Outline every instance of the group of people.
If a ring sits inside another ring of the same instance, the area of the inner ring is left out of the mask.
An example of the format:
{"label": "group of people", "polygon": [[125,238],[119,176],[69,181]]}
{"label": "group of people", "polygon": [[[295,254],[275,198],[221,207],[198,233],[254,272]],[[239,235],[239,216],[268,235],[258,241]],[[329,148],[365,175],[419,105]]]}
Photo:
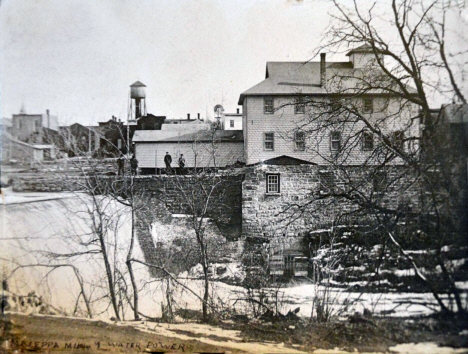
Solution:
{"label": "group of people", "polygon": [[[125,173],[125,158],[123,154],[120,154],[119,158],[117,159],[118,169],[118,175],[124,175]],[[131,175],[137,175],[138,169],[138,161],[135,156],[136,155],[132,155],[132,157],[130,160]]]}
{"label": "group of people", "polygon": [[[171,174],[172,172],[172,166],[171,168],[172,160],[172,156],[168,153],[170,152],[166,152],[166,154],[164,157],[164,161],[166,168],[166,174]],[[184,173],[185,169],[185,162],[186,164],[185,158],[183,154],[181,154],[178,160],[178,163],[181,173]]]}
{"label": "group of people", "polygon": [[[119,158],[117,159],[118,171],[119,176],[125,174],[125,158],[123,154],[120,154]],[[172,166],[171,168],[172,160],[172,156],[167,151],[164,157],[164,161],[166,168],[166,174],[172,174]],[[138,161],[133,154],[130,160],[131,175],[137,175],[138,169]],[[183,154],[181,154],[178,160],[178,163],[181,173],[184,173],[185,169],[185,165],[186,163],[185,158]]]}

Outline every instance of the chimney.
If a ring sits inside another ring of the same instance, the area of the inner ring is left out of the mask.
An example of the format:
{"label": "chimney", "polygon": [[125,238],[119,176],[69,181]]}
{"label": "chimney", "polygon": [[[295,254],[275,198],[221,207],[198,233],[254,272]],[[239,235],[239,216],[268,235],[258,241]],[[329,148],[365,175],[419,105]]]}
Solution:
{"label": "chimney", "polygon": [[187,116],[187,120],[190,120],[190,113],[188,113]]}
{"label": "chimney", "polygon": [[237,114],[239,114],[239,108],[237,108]]}
{"label": "chimney", "polygon": [[50,128],[50,110],[48,109],[46,109],[47,119],[47,128]]}
{"label": "chimney", "polygon": [[321,60],[320,61],[320,83],[321,87],[324,87],[326,82],[326,53],[321,53],[320,56]]}
{"label": "chimney", "polygon": [[197,119],[200,120],[200,113],[197,113]]}

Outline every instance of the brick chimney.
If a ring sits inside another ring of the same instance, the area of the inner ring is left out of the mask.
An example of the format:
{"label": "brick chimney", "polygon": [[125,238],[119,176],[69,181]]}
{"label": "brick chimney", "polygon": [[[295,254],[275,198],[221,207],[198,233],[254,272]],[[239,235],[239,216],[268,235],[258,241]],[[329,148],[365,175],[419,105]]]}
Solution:
{"label": "brick chimney", "polygon": [[321,53],[320,56],[320,83],[321,87],[324,87],[326,83],[326,53]]}
{"label": "brick chimney", "polygon": [[239,114],[239,108],[237,108],[237,114]]}
{"label": "brick chimney", "polygon": [[197,119],[200,120],[200,113],[197,113]]}
{"label": "brick chimney", "polygon": [[187,120],[190,120],[190,113],[188,113],[187,116]]}

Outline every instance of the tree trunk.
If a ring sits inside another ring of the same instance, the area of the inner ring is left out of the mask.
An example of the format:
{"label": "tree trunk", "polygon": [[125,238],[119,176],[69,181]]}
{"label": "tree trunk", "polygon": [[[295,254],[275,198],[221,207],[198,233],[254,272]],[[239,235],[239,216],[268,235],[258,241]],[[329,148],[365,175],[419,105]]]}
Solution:
{"label": "tree trunk", "polygon": [[102,231],[98,231],[100,244],[104,261],[107,279],[108,280],[109,292],[111,298],[111,302],[113,307],[116,318],[116,319],[120,321],[120,317],[116,298],[115,290],[112,273],[111,268],[108,257],[104,238]]}
{"label": "tree trunk", "polygon": [[90,305],[89,300],[86,295],[84,288],[83,282],[81,276],[76,268],[73,267],[74,272],[79,283],[81,291],[81,294],[85,303],[89,317],[92,318],[93,318],[92,311]]}
{"label": "tree trunk", "polygon": [[131,228],[131,237],[129,249],[127,256],[126,264],[128,269],[132,285],[133,291],[133,302],[134,320],[139,320],[140,319],[139,315],[138,306],[139,299],[138,294],[138,290],[135,278],[131,261],[134,244],[135,236],[135,215],[134,206],[132,202],[131,211],[132,215],[131,222],[132,223]]}

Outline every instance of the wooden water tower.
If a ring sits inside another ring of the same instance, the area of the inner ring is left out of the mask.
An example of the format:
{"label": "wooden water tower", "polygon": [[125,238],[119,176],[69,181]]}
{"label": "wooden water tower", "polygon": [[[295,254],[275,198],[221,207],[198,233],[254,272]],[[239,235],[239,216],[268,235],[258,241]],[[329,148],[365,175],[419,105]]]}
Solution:
{"label": "wooden water tower", "polygon": [[147,115],[146,108],[146,90],[145,92],[146,85],[138,81],[130,85],[130,100],[128,116],[130,122],[131,121],[136,120],[141,117]]}

